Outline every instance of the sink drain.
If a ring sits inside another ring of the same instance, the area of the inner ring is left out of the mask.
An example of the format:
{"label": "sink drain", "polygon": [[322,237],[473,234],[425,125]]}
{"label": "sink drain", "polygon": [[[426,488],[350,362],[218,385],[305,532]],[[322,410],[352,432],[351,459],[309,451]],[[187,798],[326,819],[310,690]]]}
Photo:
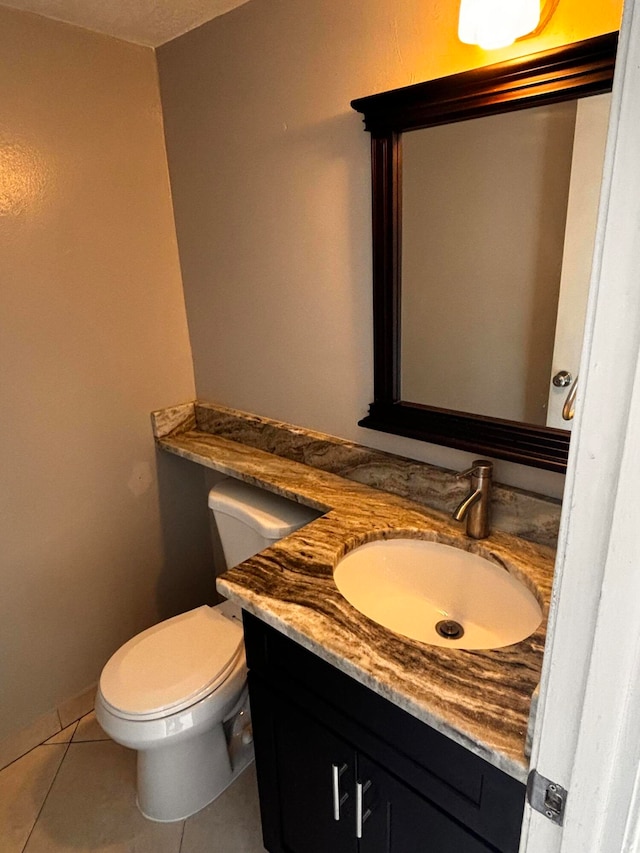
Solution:
{"label": "sink drain", "polygon": [[446,639],[455,640],[461,638],[464,634],[464,629],[461,624],[453,620],[442,620],[437,623],[435,627],[436,632],[442,637]]}

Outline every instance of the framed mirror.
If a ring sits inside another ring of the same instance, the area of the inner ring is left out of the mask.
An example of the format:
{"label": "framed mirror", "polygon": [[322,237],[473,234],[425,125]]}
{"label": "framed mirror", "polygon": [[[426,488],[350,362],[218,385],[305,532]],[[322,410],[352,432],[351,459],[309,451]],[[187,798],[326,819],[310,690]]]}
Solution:
{"label": "framed mirror", "polygon": [[614,33],[568,46],[353,101],[352,107],[363,114],[372,148],[374,331],[374,400],[361,426],[557,471],[566,470],[570,433],[571,400],[575,395],[594,236],[617,39]]}

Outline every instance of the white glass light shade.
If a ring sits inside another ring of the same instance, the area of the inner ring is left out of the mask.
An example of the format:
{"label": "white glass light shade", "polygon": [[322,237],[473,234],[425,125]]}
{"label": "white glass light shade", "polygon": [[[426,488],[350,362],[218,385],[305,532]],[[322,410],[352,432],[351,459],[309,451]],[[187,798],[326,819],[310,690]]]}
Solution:
{"label": "white glass light shade", "polygon": [[531,32],[537,27],[540,19],[540,0],[461,0],[459,21],[458,36],[461,42],[478,45],[485,49],[494,49],[511,44],[518,38]]}

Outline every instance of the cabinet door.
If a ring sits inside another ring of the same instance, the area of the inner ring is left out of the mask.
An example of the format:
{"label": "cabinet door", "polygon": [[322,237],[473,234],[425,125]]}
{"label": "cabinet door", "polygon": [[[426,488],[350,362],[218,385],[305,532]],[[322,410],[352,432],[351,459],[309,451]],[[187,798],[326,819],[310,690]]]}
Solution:
{"label": "cabinet door", "polygon": [[251,678],[250,683],[256,754],[256,763],[261,803],[265,844],[274,853],[356,853],[354,796],[355,778],[355,752],[346,743],[307,714],[269,689],[259,679]]}
{"label": "cabinet door", "polygon": [[495,853],[495,848],[483,842],[447,815],[368,758],[358,755],[357,783],[362,789],[362,815],[360,853]]}

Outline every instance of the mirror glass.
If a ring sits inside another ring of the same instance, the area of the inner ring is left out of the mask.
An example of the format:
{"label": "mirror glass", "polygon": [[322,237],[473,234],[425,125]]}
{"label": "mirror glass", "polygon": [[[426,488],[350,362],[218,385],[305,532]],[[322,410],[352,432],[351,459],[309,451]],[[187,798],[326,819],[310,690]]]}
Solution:
{"label": "mirror glass", "polygon": [[[562,418],[563,407],[578,375],[610,101],[608,93],[408,131],[402,135],[402,216],[401,247],[402,291],[400,325],[400,398],[404,401],[528,424],[568,429],[572,423]],[[562,370],[572,376],[567,386],[555,386],[551,379]]]}

